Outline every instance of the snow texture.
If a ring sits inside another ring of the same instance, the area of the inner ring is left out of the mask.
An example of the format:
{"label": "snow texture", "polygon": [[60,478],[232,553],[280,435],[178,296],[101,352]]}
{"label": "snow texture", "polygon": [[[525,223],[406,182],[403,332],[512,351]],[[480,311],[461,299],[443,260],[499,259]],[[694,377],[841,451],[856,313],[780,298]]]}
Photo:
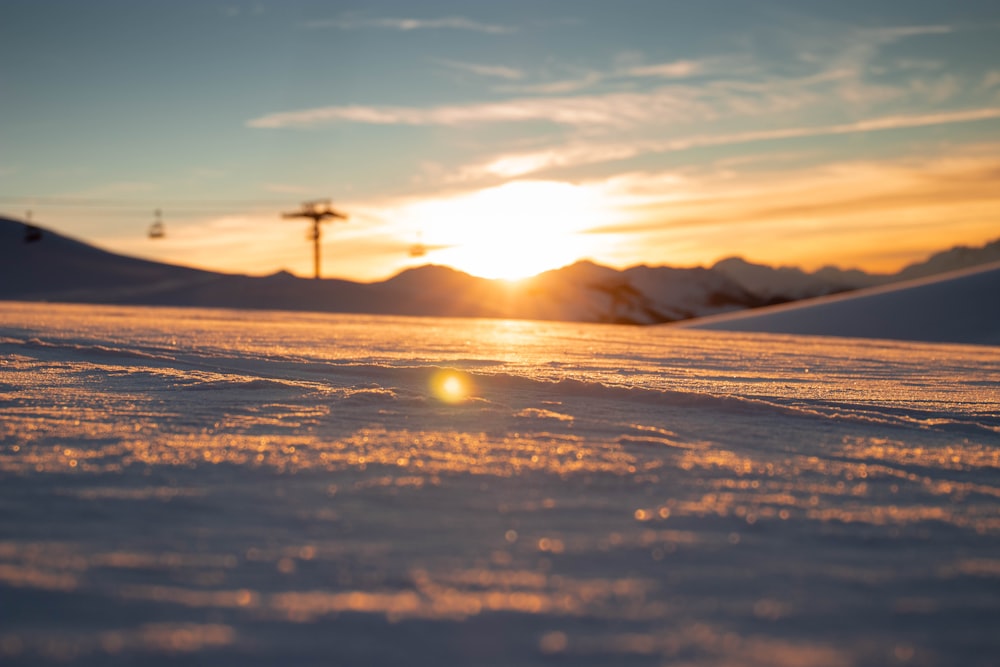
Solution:
{"label": "snow texture", "polygon": [[1000,652],[1000,348],[581,324],[108,306],[8,303],[0,304],[0,659],[4,665],[637,665],[775,666],[994,665]]}

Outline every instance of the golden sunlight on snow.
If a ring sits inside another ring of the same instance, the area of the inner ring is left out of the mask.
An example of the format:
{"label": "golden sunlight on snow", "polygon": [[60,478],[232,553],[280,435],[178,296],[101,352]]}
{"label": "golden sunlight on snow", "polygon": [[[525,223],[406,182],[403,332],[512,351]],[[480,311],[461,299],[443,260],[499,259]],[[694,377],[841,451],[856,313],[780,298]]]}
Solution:
{"label": "golden sunlight on snow", "polygon": [[[676,662],[694,654],[702,665],[885,665],[884,656],[911,656],[914,666],[933,650],[894,629],[910,615],[917,630],[953,619],[956,609],[982,609],[982,592],[1000,573],[994,547],[999,531],[994,383],[1000,354],[992,347],[660,331],[593,325],[55,305],[10,305],[0,340],[0,476],[10,519],[0,541],[0,593],[45,608],[84,608],[85,624],[0,628],[0,662],[103,664],[150,653],[247,655],[258,649],[261,629],[293,642],[271,654],[289,654],[299,633],[345,620],[386,637],[414,622],[433,640],[531,626],[520,647],[526,655],[575,663]],[[847,640],[783,631],[807,618],[835,624],[874,599],[892,627],[876,627],[872,652],[853,648],[874,632],[866,616]],[[973,636],[993,637],[986,606]]]}
{"label": "golden sunlight on snow", "polygon": [[460,403],[470,396],[472,387],[471,380],[468,375],[449,369],[444,369],[431,376],[430,387],[434,396],[446,403]]}

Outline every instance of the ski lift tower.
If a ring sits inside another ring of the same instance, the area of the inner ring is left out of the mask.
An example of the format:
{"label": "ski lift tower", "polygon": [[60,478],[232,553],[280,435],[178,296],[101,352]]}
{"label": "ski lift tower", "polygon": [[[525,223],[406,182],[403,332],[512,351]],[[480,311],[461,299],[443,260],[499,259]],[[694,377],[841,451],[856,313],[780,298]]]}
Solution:
{"label": "ski lift tower", "polygon": [[303,202],[301,211],[285,213],[281,216],[286,219],[292,219],[303,218],[312,220],[313,225],[308,238],[314,242],[314,265],[315,279],[320,279],[320,244],[321,232],[320,223],[335,219],[346,220],[348,216],[332,209],[330,199]]}

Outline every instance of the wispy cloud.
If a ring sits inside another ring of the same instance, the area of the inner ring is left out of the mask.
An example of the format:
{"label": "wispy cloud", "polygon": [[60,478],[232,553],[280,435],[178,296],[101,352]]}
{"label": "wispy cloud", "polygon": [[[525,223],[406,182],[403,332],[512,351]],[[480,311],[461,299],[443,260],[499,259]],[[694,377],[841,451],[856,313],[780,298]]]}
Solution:
{"label": "wispy cloud", "polygon": [[984,76],[980,85],[984,89],[991,89],[996,87],[1000,87],[1000,70],[992,70]]}
{"label": "wispy cloud", "polygon": [[[625,160],[647,154],[680,151],[696,148],[840,135],[972,122],[1000,118],[1000,106],[983,95],[966,99],[966,109],[953,109],[959,96],[971,90],[988,90],[1000,81],[995,75],[968,81],[942,71],[932,59],[919,65],[879,57],[881,47],[901,40],[954,32],[948,25],[903,26],[873,29],[842,28],[834,32],[824,23],[816,41],[807,34],[795,34],[775,52],[789,56],[796,66],[783,68],[748,53],[745,58],[733,54],[649,62],[640,53],[623,53],[605,70],[563,68],[566,78],[535,83],[530,72],[498,65],[437,59],[444,67],[504,82],[491,90],[512,93],[507,99],[422,107],[402,105],[341,105],[277,112],[253,118],[245,123],[252,128],[308,128],[340,123],[447,127],[506,123],[545,122],[561,126],[558,137],[532,144],[538,148],[512,151],[509,144],[486,159],[441,174],[440,183],[467,183],[480,179],[510,179],[549,170]],[[810,110],[821,110],[828,123],[815,125],[802,122]],[[889,113],[905,102],[911,102],[911,113]],[[907,74],[903,76],[885,76],[886,71]]]}
{"label": "wispy cloud", "polygon": [[[717,112],[695,98],[672,91],[671,95],[624,94],[571,98],[530,98],[500,103],[435,107],[426,109],[403,107],[333,107],[275,114],[252,120],[247,125],[257,128],[307,127],[335,122],[416,125],[452,125],[543,120],[575,126],[618,128],[655,122],[662,125],[698,114],[706,118]],[[514,178],[549,169],[575,167],[631,158],[646,154],[681,151],[704,147],[852,134],[974,122],[1000,118],[1000,107],[982,107],[933,113],[885,115],[839,124],[776,127],[735,132],[708,132],[685,134],[665,139],[634,139],[627,141],[608,141],[605,133],[568,140],[539,150],[503,153],[481,163],[460,168],[450,180],[467,181],[482,178]],[[776,107],[784,103],[780,100],[748,103]]]}
{"label": "wispy cloud", "polygon": [[854,113],[874,109],[879,105],[901,100],[914,92],[905,82],[915,76],[933,74],[944,65],[930,56],[915,60],[884,57],[887,47],[904,41],[954,33],[958,29],[949,25],[912,25],[858,28],[825,21],[801,22],[800,16],[768,34],[768,50],[757,49],[745,54],[745,63],[750,69],[745,79],[749,85],[787,86],[791,84],[811,85],[825,84],[826,101],[848,106]]}
{"label": "wispy cloud", "polygon": [[868,29],[860,31],[863,35],[871,37],[873,41],[881,43],[891,43],[909,37],[951,33],[955,31],[955,27],[945,24],[933,24],[929,25],[896,26]]}
{"label": "wispy cloud", "polygon": [[630,67],[620,72],[619,76],[664,78],[668,79],[685,78],[701,73],[705,67],[705,63],[691,60],[680,60],[678,61]]}
{"label": "wispy cloud", "polygon": [[666,140],[651,140],[623,143],[595,141],[566,144],[535,151],[504,154],[483,163],[465,167],[458,171],[457,180],[471,180],[488,177],[515,178],[549,169],[582,166],[615,160],[622,160],[645,154],[688,150],[696,148],[815,137],[841,135],[981,121],[1000,118],[1000,106],[929,114],[883,116],[849,123],[817,126],[801,126],[730,133],[693,135]]}
{"label": "wispy cloud", "polygon": [[[955,78],[912,79],[907,83],[872,83],[866,73],[880,46],[906,38],[950,32],[951,27],[932,25],[853,31],[836,40],[817,44],[804,40],[810,51],[797,53],[797,59],[810,64],[812,71],[796,76],[779,76],[764,66],[729,55],[648,64],[635,57],[606,71],[584,70],[569,78],[531,83],[524,71],[497,65],[440,60],[446,67],[513,82],[497,90],[515,95],[511,99],[432,107],[351,105],[320,107],[272,113],[249,120],[246,125],[257,128],[311,127],[340,122],[411,125],[455,125],[544,120],[568,126],[617,128],[711,121],[726,117],[774,114],[835,102],[849,105],[857,112],[911,95],[936,104],[954,98],[960,87]],[[348,19],[321,23],[325,25],[396,25],[403,29],[479,25],[464,19],[451,18],[430,21],[386,19]],[[643,90],[632,89],[635,79],[671,80],[671,84]],[[606,82],[613,90],[579,94]],[[696,76],[706,77],[697,86],[685,80]]]}
{"label": "wispy cloud", "polygon": [[514,27],[498,24],[486,23],[459,16],[450,16],[430,19],[406,18],[364,18],[350,17],[335,19],[314,20],[305,22],[303,26],[310,29],[335,29],[346,30],[379,29],[402,31],[427,30],[439,30],[443,29],[472,31],[490,34],[502,34],[514,32]]}
{"label": "wispy cloud", "polygon": [[701,60],[681,60],[657,63],[630,62],[606,71],[602,71],[593,69],[573,72],[568,76],[545,81],[504,86],[500,91],[517,94],[535,94],[548,95],[567,94],[585,90],[605,82],[621,85],[635,79],[679,80],[721,71],[725,68],[731,70],[735,64],[729,59],[714,58]]}
{"label": "wispy cloud", "polygon": [[519,98],[497,102],[450,105],[424,108],[399,106],[333,106],[270,114],[250,120],[246,125],[256,128],[308,127],[345,121],[385,125],[454,125],[545,120],[560,124],[578,126],[600,125],[619,126],[646,119],[672,117],[681,112],[707,112],[708,108],[694,109],[688,96],[676,90],[663,90],[652,93],[624,93],[570,97]]}
{"label": "wispy cloud", "polygon": [[644,152],[643,147],[637,144],[617,143],[587,143],[581,142],[542,150],[502,155],[485,163],[459,169],[455,181],[474,180],[486,177],[514,178],[550,169],[586,165],[630,158]]}
{"label": "wispy cloud", "polygon": [[507,80],[518,80],[524,77],[525,73],[521,70],[506,66],[454,61],[445,59],[436,59],[434,62],[451,69],[472,74],[483,77],[504,79]]}
{"label": "wispy cloud", "polygon": [[607,78],[605,74],[597,71],[589,71],[570,78],[564,78],[533,83],[525,83],[513,85],[507,85],[497,88],[499,92],[521,95],[525,94],[538,95],[563,95],[578,92],[594,86]]}
{"label": "wispy cloud", "polygon": [[[568,126],[617,128],[649,126],[653,127],[709,121],[732,115],[757,115],[791,110],[816,100],[811,92],[779,85],[746,88],[742,82],[718,82],[700,86],[678,84],[639,91],[622,91],[581,95],[563,95],[521,96],[499,101],[428,107],[368,105],[333,106],[274,113],[249,120],[247,126],[257,128],[283,128],[312,127],[343,122],[364,123],[382,125],[458,125],[541,120]],[[539,87],[537,91],[549,91],[548,87]]]}

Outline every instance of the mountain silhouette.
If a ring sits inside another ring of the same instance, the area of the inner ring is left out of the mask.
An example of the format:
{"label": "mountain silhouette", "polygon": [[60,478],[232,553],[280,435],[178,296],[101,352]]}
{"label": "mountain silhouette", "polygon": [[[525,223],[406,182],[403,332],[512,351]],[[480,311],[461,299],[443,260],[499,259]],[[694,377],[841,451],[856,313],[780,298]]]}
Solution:
{"label": "mountain silhouette", "polygon": [[785,302],[889,282],[899,278],[988,261],[1000,254],[1000,240],[979,249],[958,248],[939,254],[892,277],[830,268],[811,274],[789,267],[774,268],[731,257],[710,268],[686,268],[638,266],[619,271],[586,260],[515,283],[478,278],[444,266],[427,265],[410,269],[382,282],[364,283],[334,279],[303,279],[284,271],[260,277],[201,270],[115,254],[49,230],[0,217],[0,299],[59,302],[210,307],[433,316],[484,317],[640,324],[664,323]]}

